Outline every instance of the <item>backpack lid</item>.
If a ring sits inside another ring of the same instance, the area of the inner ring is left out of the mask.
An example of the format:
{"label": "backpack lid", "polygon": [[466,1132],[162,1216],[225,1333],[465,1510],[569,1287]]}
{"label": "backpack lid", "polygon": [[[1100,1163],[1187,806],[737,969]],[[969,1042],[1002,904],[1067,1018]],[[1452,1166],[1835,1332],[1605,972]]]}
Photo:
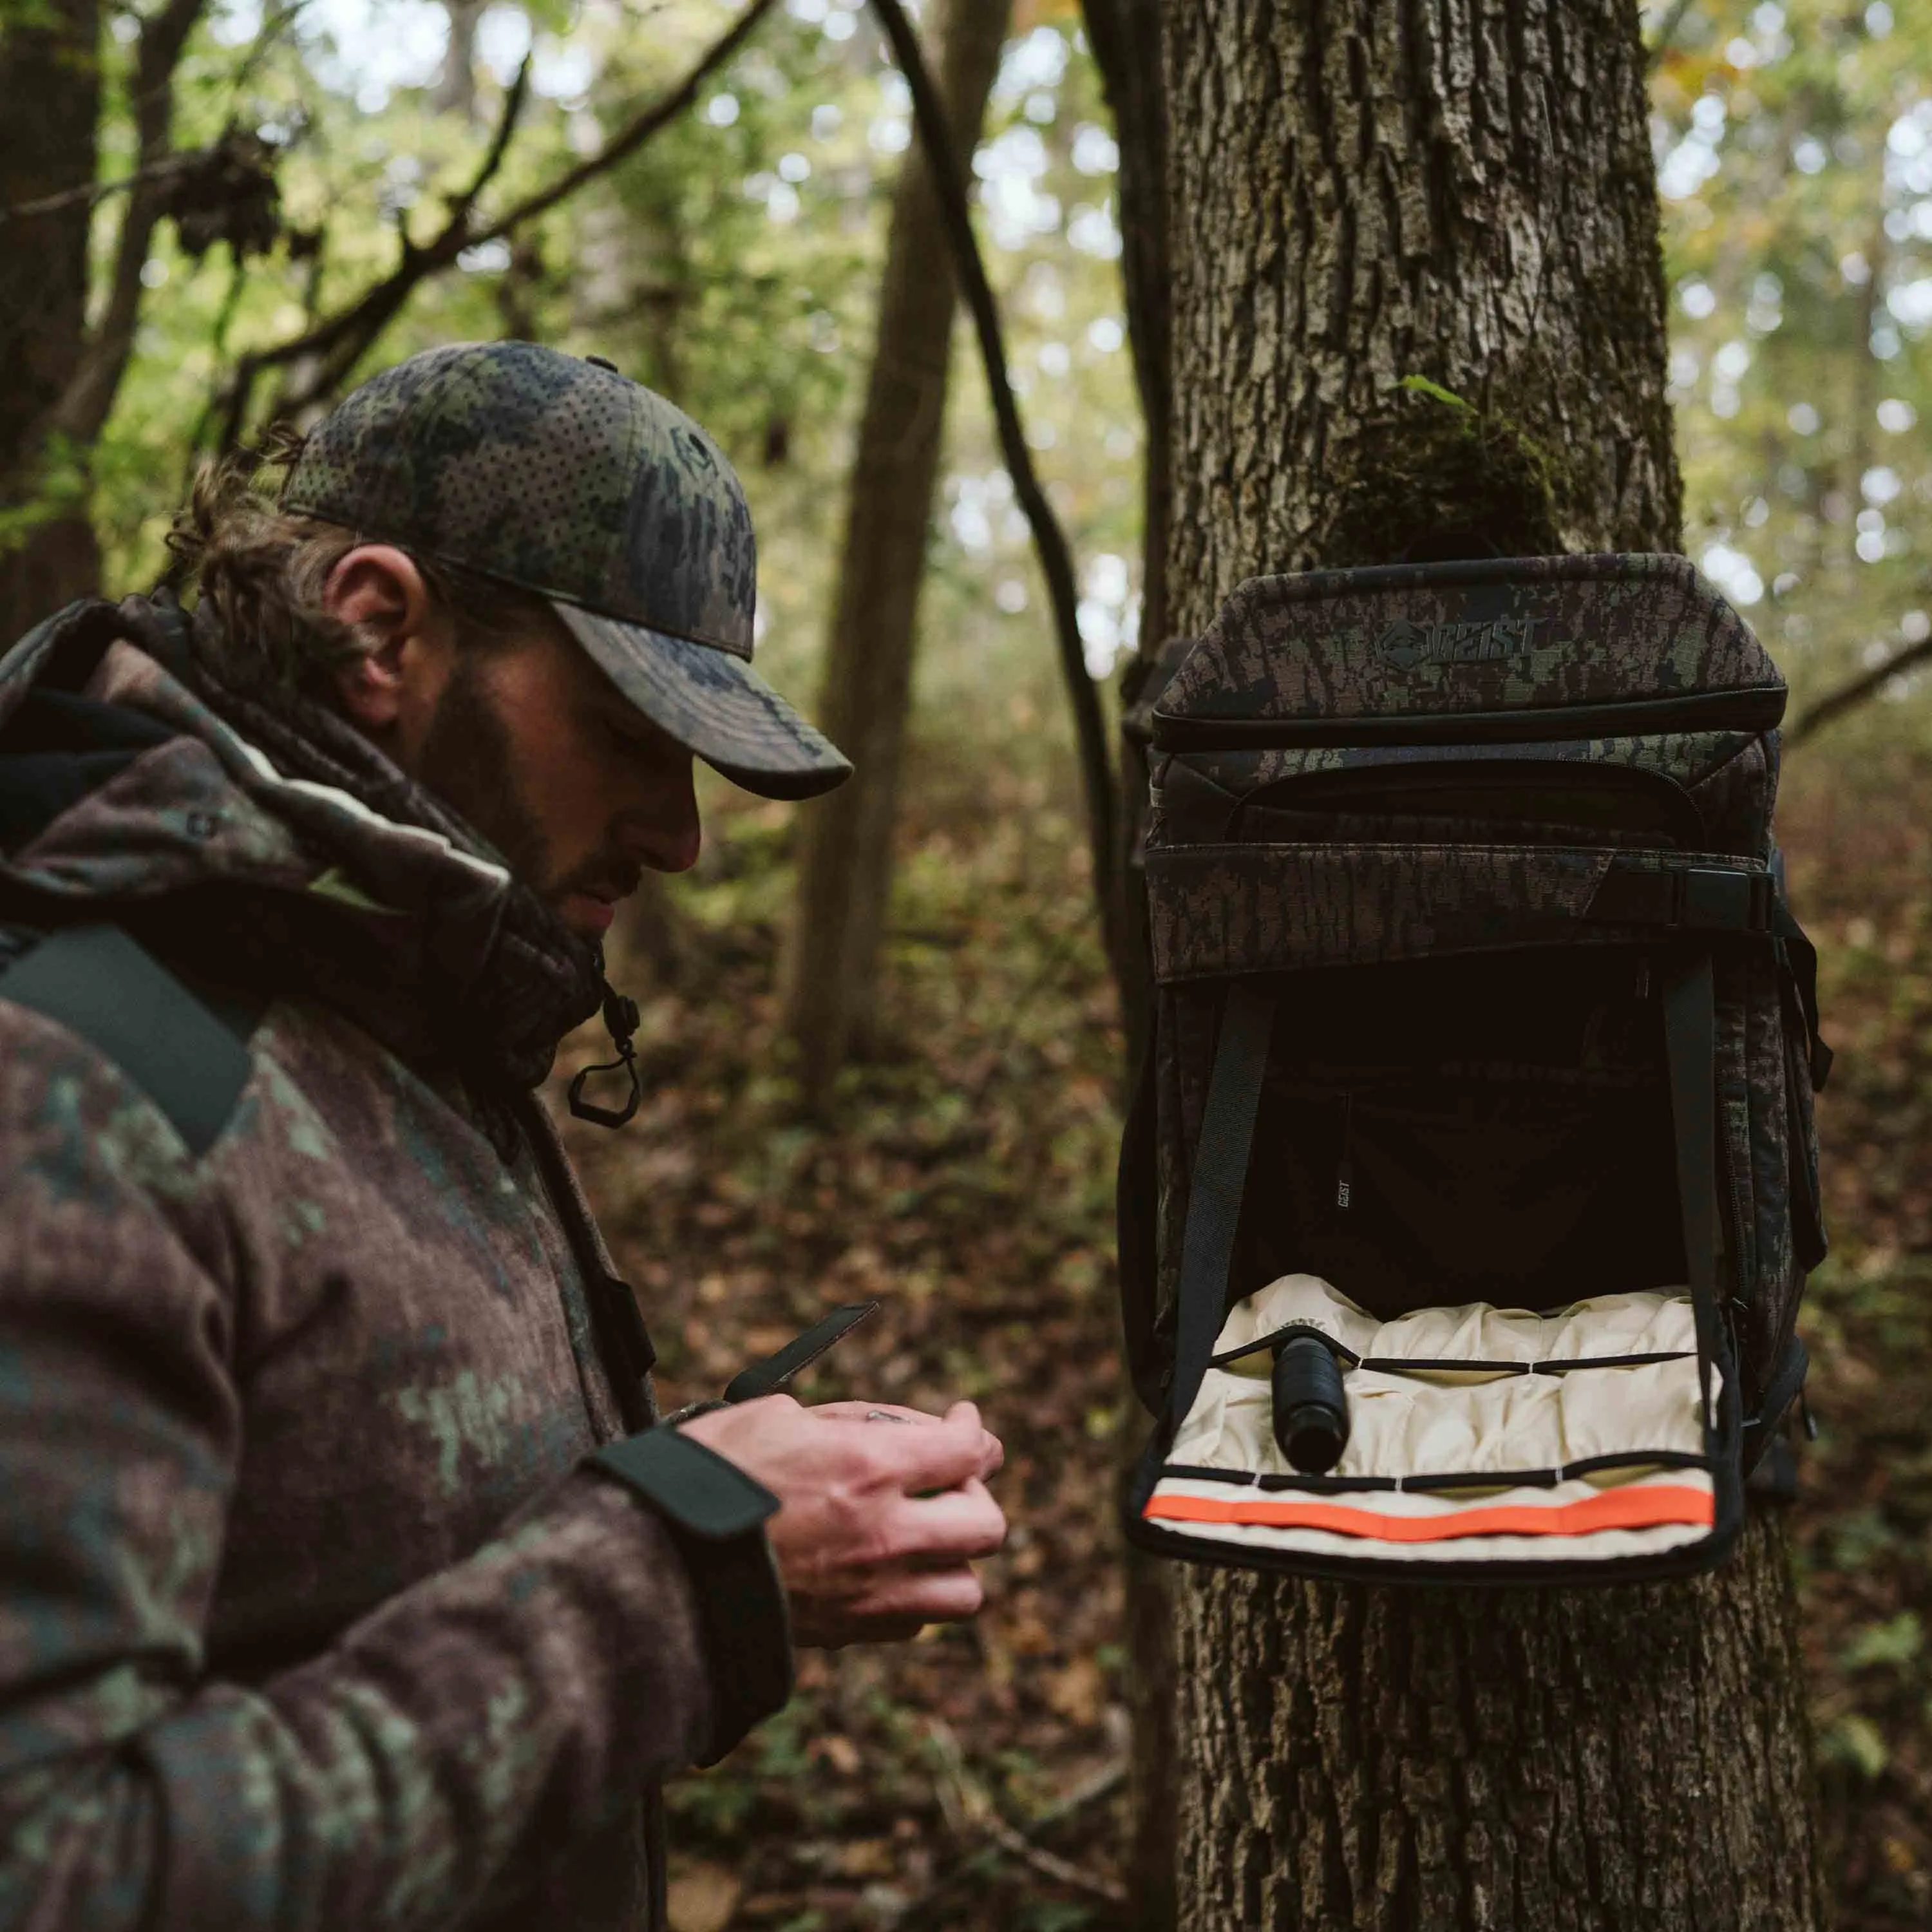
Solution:
{"label": "backpack lid", "polygon": [[1750,693],[1780,712],[1785,687],[1775,665],[1741,618],[1684,556],[1636,553],[1435,562],[1252,578],[1238,586],[1158,697],[1153,712],[1156,737],[1162,722],[1436,718]]}

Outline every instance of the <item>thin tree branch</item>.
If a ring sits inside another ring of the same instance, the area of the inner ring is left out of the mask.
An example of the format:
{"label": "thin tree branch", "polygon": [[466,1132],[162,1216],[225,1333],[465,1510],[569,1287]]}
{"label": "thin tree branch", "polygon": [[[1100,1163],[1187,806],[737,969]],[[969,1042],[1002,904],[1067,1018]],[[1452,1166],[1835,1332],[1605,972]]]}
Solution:
{"label": "thin tree branch", "polygon": [[599,151],[515,206],[502,218],[474,238],[478,242],[499,238],[545,212],[588,182],[620,164],[690,106],[707,79],[734,56],[743,43],[775,4],[775,0],[752,0],[731,26],[690,70],[676,88],[633,120]]}
{"label": "thin tree branch", "polygon": [[[472,234],[470,224],[478,199],[506,161],[528,95],[533,56],[526,55],[506,94],[494,132],[469,182],[447,201],[445,224],[433,242],[420,248],[411,242],[399,217],[400,260],[394,272],[332,318],[274,349],[244,358],[237,370],[237,392],[246,392],[263,369],[310,360],[314,365],[298,387],[284,388],[272,413],[278,416],[296,414],[331,394],[397,315],[423,280],[451,264],[483,237]],[[224,448],[238,440],[244,418],[246,395],[242,394],[242,408],[231,407]]]}
{"label": "thin tree branch", "polygon": [[1078,631],[1077,591],[1070,548],[1034,469],[1008,375],[1000,322],[974,231],[963,171],[956,159],[944,108],[901,0],[873,0],[875,11],[909,89],[924,160],[945,222],[956,278],[974,320],[1006,464],[1031,531],[1053,612],[1060,664],[1074,716],[1096,897],[1106,951],[1118,986],[1120,982],[1121,954],[1114,834],[1114,781],[1099,696],[1086,664]]}
{"label": "thin tree branch", "polygon": [[255,38],[228,82],[231,100],[237,99],[270,50],[307,8],[310,0],[286,0],[286,4],[265,15]]}
{"label": "thin tree branch", "polygon": [[776,0],[752,0],[736,20],[672,89],[635,117],[599,149],[496,218],[472,226],[476,202],[502,165],[521,108],[529,63],[513,85],[488,150],[469,185],[452,201],[444,226],[430,242],[419,247],[404,240],[400,261],[392,273],[336,313],[287,340],[243,356],[238,365],[226,408],[220,448],[233,448],[245,427],[255,384],[263,370],[314,359],[317,366],[301,386],[277,399],[277,413],[299,411],[325,399],[374,344],[424,280],[448,268],[469,248],[507,236],[556,206],[588,182],[617,166],[688,109],[707,80],[732,58]]}
{"label": "thin tree branch", "polygon": [[[1120,1885],[1047,1851],[1036,1841],[1068,1820],[1110,1796],[1125,1781],[1126,1768],[1124,1760],[1110,1765],[1021,1826],[1011,1823],[1000,1813],[988,1792],[971,1774],[956,1736],[944,1720],[934,1719],[928,1725],[928,1738],[944,1773],[934,1789],[943,1813],[955,1834],[964,1839],[983,1833],[1000,1853],[1022,1862],[1043,1877],[1119,1907],[1128,1903]],[[910,1922],[966,1880],[977,1876],[981,1859],[969,1858],[939,1877],[898,1914],[902,1922]]]}
{"label": "thin tree branch", "polygon": [[1882,663],[1854,677],[1812,705],[1781,734],[1783,745],[1787,750],[1804,742],[1824,727],[1872,698],[1892,678],[1932,658],[1932,637],[1900,648]]}
{"label": "thin tree branch", "polygon": [[110,182],[86,184],[0,209],[0,230],[14,222],[26,220],[81,204],[94,207],[119,194],[152,182],[165,181],[194,166],[202,158],[202,151],[172,154]]}
{"label": "thin tree branch", "polygon": [[1653,71],[1672,47],[1694,0],[1675,0],[1658,26],[1655,37],[1646,51],[1646,69]]}
{"label": "thin tree branch", "polygon": [[[230,282],[210,334],[211,361],[218,367],[226,352],[227,337],[245,288],[248,272],[246,258],[237,253],[232,262]],[[191,488],[199,461],[199,453],[212,416],[218,401],[212,392],[205,399],[194,430],[188,440],[180,495],[185,498]]]}
{"label": "thin tree branch", "polygon": [[[108,182],[89,182],[27,202],[0,208],[0,228],[83,203],[92,208],[118,195],[151,182],[165,182],[196,166],[215,151],[205,148],[170,154],[122,177]],[[273,44],[308,5],[309,0],[291,0],[266,20],[229,83],[231,94],[238,94]]]}

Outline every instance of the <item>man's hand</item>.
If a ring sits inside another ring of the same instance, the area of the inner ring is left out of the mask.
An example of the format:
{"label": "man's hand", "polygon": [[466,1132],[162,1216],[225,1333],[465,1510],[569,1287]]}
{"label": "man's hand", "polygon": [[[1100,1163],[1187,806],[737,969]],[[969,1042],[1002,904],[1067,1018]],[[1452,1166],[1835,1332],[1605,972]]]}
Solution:
{"label": "man's hand", "polygon": [[956,1403],[942,1418],[892,1405],[849,1402],[806,1408],[782,1394],[706,1412],[680,1426],[684,1432],[740,1468],[779,1497],[782,1507],[768,1526],[799,1644],[834,1648],[853,1642],[908,1638],[926,1622],[970,1618],[980,1609],[983,1592],[970,1561],[995,1551],[1005,1538],[1005,1518],[985,1484],[1003,1460],[1003,1450],[970,1402]]}

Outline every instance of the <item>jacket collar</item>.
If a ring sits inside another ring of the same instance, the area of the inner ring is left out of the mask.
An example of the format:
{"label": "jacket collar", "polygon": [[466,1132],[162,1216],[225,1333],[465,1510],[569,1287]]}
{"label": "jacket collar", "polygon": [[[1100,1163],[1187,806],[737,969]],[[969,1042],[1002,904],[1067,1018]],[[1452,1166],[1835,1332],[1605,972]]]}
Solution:
{"label": "jacket collar", "polygon": [[470,1076],[528,1088],[544,1077],[561,1036],[596,1010],[602,985],[600,952],[569,932],[471,828],[342,721],[308,701],[232,688],[208,675],[204,653],[190,650],[186,617],[170,601],[73,605],[0,658],[0,783],[5,782],[8,727],[35,687],[60,688],[167,726],[168,737],[130,759],[0,863],[0,888],[61,918],[110,917],[158,934],[200,969],[326,999],[406,1058],[448,1060]]}

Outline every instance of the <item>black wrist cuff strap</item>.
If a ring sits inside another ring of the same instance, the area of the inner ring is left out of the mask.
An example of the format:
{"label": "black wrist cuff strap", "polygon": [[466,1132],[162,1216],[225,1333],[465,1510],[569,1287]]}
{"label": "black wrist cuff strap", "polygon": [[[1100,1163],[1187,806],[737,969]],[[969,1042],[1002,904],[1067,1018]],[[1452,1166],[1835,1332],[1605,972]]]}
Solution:
{"label": "black wrist cuff strap", "polygon": [[724,1540],[754,1531],[779,1508],[778,1498],[733,1463],[674,1428],[658,1426],[608,1444],[589,1460],[640,1496],[674,1526],[706,1541]]}
{"label": "black wrist cuff strap", "polygon": [[783,1591],[762,1525],[779,1507],[778,1498],[731,1462],[674,1428],[661,1426],[608,1445],[588,1460],[590,1466],[620,1480],[664,1522],[680,1546],[697,1597],[712,1682],[714,1718],[709,1751],[699,1762],[709,1766],[725,1755],[754,1724],[784,1706],[793,1688],[793,1658]]}

